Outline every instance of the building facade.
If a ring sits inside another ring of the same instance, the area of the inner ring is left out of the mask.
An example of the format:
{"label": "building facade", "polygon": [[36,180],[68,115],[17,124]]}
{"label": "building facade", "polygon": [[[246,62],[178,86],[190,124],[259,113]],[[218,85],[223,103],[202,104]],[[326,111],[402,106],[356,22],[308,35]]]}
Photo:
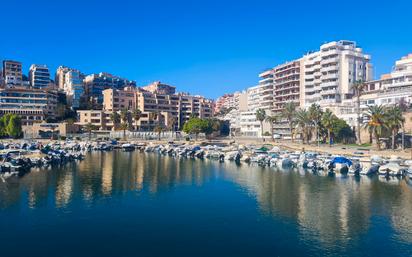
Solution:
{"label": "building facade", "polygon": [[337,108],[340,103],[347,99],[351,99],[354,93],[351,87],[358,81],[368,81],[372,79],[373,73],[373,69],[370,63],[371,57],[363,53],[363,50],[357,46],[355,42],[342,40],[328,43],[321,46],[319,51],[308,54],[302,58],[303,64],[303,79],[301,85],[302,95],[301,106],[307,107],[314,103],[318,103],[324,108]]}
{"label": "building facade", "polygon": [[88,75],[84,78],[84,84],[85,94],[89,100],[91,100],[98,104],[103,104],[103,90],[108,89],[121,89],[125,87],[132,86],[136,86],[136,82],[132,81],[112,75],[108,73],[101,73]]}
{"label": "building facade", "polygon": [[18,86],[22,84],[23,83],[22,64],[21,62],[10,60],[4,60],[2,63],[2,75],[4,84],[8,86]]}
{"label": "building facade", "polygon": [[69,70],[64,76],[65,81],[64,82],[63,89],[66,95],[67,102],[73,109],[77,109],[79,108],[81,104],[81,100],[84,95],[83,77],[81,73],[79,71],[75,70]]}
{"label": "building facade", "polygon": [[45,65],[40,65],[34,64],[30,66],[29,75],[30,86],[33,88],[40,89],[44,88],[49,87],[51,82],[50,77],[50,73],[48,67]]}
{"label": "building facade", "polygon": [[143,89],[145,88],[126,87],[122,89],[107,89],[103,91],[103,106],[102,110],[82,110],[78,111],[78,125],[84,125],[90,122],[96,126],[103,130],[110,130],[114,128],[114,125],[110,119],[112,112],[120,112],[123,108],[132,111],[138,109],[142,112],[139,120],[134,120],[132,125],[136,127],[141,131],[152,131],[157,125],[168,126],[173,117],[175,129],[182,129],[184,123],[193,116],[204,118],[209,118],[213,116],[213,101],[200,96],[194,96],[180,93],[166,94],[157,94],[157,92],[172,92],[162,86],[161,90],[154,87],[148,87],[153,92]]}
{"label": "building facade", "polygon": [[0,114],[12,113],[21,116],[23,125],[30,125],[41,122],[47,119],[48,117],[53,118],[56,116],[57,108],[57,92],[50,89],[37,89],[18,87],[11,88],[4,88],[0,89]]}

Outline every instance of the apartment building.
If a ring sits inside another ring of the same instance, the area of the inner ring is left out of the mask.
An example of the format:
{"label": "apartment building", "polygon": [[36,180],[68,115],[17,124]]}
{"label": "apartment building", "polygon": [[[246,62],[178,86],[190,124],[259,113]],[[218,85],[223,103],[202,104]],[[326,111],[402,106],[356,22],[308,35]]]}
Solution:
{"label": "apartment building", "polygon": [[51,82],[50,77],[50,73],[48,67],[45,65],[32,64],[30,67],[29,73],[29,77],[30,85],[33,88],[40,89],[44,88],[49,87]]}
{"label": "apartment building", "polygon": [[[393,105],[402,103],[408,106],[412,104],[412,53],[395,62],[395,65],[391,73],[382,75],[380,79],[366,82],[365,92],[360,96],[361,104],[361,110],[366,111],[369,105]],[[337,116],[343,119],[351,126],[356,126],[357,120],[356,107],[353,103],[352,99],[344,100],[335,112]]]}
{"label": "apartment building", "polygon": [[71,70],[64,74],[64,80],[63,89],[66,95],[66,98],[68,103],[73,109],[77,109],[79,108],[81,104],[81,100],[84,95],[83,76],[79,71],[75,70]]}
{"label": "apartment building", "polygon": [[[58,89],[63,90],[61,91],[66,91],[67,86],[66,83],[66,75],[71,71],[75,73],[77,75],[78,74],[79,79],[83,80],[85,76],[78,69],[74,69],[69,67],[63,66],[59,66],[56,71],[55,78],[55,83]],[[80,82],[83,83],[83,82],[84,81]]]}
{"label": "apartment building", "polygon": [[103,90],[108,89],[121,89],[128,86],[136,86],[136,82],[132,81],[112,75],[108,73],[101,73],[95,74],[88,75],[84,78],[84,82],[85,94],[90,101],[90,99],[98,104],[103,104]]}
{"label": "apartment building", "polygon": [[274,105],[274,76],[273,69],[269,69],[259,74],[259,98],[260,96],[259,104],[259,108],[264,109],[269,116],[272,112]]}
{"label": "apartment building", "polygon": [[10,86],[18,86],[22,84],[23,80],[22,67],[22,63],[17,61],[9,60],[3,60],[2,64],[2,75],[5,85]]}
{"label": "apartment building", "polygon": [[106,111],[119,111],[123,109],[132,110],[136,109],[137,99],[136,91],[137,91],[135,87],[126,87],[122,90],[116,89],[107,89],[103,91],[103,110]]}
{"label": "apartment building", "polygon": [[[247,137],[261,137],[261,127],[260,123],[256,118],[256,111],[259,109],[263,109],[261,99],[262,101],[262,91],[266,90],[267,85],[261,84],[256,86],[248,88],[246,91],[246,107],[244,111],[242,107],[239,113],[239,118],[240,135]],[[268,132],[270,127],[268,123],[264,121],[263,126],[264,124],[263,131]]]}
{"label": "apartment building", "polygon": [[107,89],[103,91],[103,109],[94,111],[87,110],[78,111],[79,117],[79,124],[84,125],[89,122],[105,130],[114,128],[109,116],[113,111],[117,112],[124,108],[132,111],[137,108],[142,112],[142,116],[134,125],[138,126],[141,131],[151,131],[159,122],[163,125],[167,126],[172,117],[176,120],[175,129],[182,128],[184,123],[192,116],[196,116],[202,118],[210,118],[213,114],[213,101],[200,96],[193,96],[181,93],[167,94],[158,94],[153,92],[172,92],[170,91],[159,91],[151,87],[153,93],[142,88],[126,87],[122,90],[112,89]]}
{"label": "apartment building", "polygon": [[23,125],[30,125],[44,121],[48,117],[55,117],[57,109],[57,102],[58,96],[56,91],[49,89],[40,89],[20,87],[15,87],[11,88],[0,88],[0,114],[12,113],[21,116]]}
{"label": "apartment building", "polygon": [[358,81],[368,81],[372,79],[373,69],[370,63],[371,57],[363,53],[363,50],[357,46],[355,42],[351,41],[342,40],[328,43],[322,45],[319,51],[307,54],[302,58],[303,64],[303,79],[301,85],[301,89],[304,93],[301,99],[301,106],[307,107],[314,103],[318,103],[324,108],[339,108],[338,105],[344,100],[352,98],[353,94],[352,85]]}

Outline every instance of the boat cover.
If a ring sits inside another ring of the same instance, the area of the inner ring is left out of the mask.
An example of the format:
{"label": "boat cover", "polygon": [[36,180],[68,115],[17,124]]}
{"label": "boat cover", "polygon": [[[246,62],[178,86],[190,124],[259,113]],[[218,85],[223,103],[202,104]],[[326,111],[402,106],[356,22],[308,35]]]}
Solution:
{"label": "boat cover", "polygon": [[333,164],[339,163],[342,164],[346,164],[348,166],[352,166],[352,161],[345,157],[344,157],[338,156],[340,157],[334,157],[331,162]]}

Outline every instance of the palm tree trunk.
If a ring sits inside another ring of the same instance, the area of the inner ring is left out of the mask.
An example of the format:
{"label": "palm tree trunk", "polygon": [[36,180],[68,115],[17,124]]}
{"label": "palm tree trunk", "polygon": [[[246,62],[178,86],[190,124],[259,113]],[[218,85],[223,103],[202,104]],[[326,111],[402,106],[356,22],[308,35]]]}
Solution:
{"label": "palm tree trunk", "polygon": [[329,146],[331,147],[332,144],[330,143],[332,143],[331,138],[331,132],[329,128],[328,130],[328,134]]}
{"label": "palm tree trunk", "polygon": [[374,135],[375,133],[375,138],[378,150],[381,150],[380,141],[379,140],[379,136],[377,132],[375,130]]}
{"label": "palm tree trunk", "polygon": [[405,141],[405,136],[404,138],[405,132],[405,125],[403,121],[402,124],[402,150],[405,150],[405,143],[404,145]]}
{"label": "palm tree trunk", "polygon": [[395,150],[395,130],[392,130],[392,150]]}
{"label": "palm tree trunk", "polygon": [[262,141],[264,141],[263,132],[263,123],[261,120],[260,125],[261,129],[261,133]]}
{"label": "palm tree trunk", "polygon": [[289,126],[291,135],[291,141],[293,144],[294,141],[294,137],[293,133],[292,129],[293,131],[292,124],[293,123],[289,122]]}
{"label": "palm tree trunk", "polygon": [[360,95],[358,91],[357,96],[357,137],[358,145],[361,145],[361,141],[360,124],[361,121],[360,114],[361,116],[360,111]]}

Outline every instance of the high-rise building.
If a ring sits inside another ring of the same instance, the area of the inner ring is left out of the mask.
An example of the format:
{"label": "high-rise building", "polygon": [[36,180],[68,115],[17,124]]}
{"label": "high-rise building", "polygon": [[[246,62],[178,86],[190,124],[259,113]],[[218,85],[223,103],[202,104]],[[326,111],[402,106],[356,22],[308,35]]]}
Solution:
{"label": "high-rise building", "polygon": [[29,75],[29,79],[31,87],[39,89],[49,87],[51,82],[50,77],[50,73],[48,67],[45,65],[40,65],[34,64],[30,66]]}
{"label": "high-rise building", "polygon": [[103,90],[108,89],[121,89],[125,87],[132,86],[136,86],[135,82],[106,73],[101,73],[97,74],[92,74],[85,77],[84,82],[85,94],[87,98],[92,100],[98,104],[103,104]]}
{"label": "high-rise building", "polygon": [[59,66],[56,71],[55,78],[55,83],[57,87],[61,90],[65,91],[66,85],[65,87],[66,78],[66,74],[71,71],[73,71],[77,73],[79,73],[79,77],[83,80],[85,76],[83,76],[85,75],[78,70],[64,66]]}
{"label": "high-rise building", "polygon": [[83,76],[79,71],[75,70],[69,70],[64,76],[65,79],[63,89],[66,95],[66,98],[69,105],[74,109],[78,109],[80,106],[81,100],[84,94],[83,77]]}
{"label": "high-rise building", "polygon": [[260,94],[259,108],[265,110],[266,114],[270,115],[272,112],[274,105],[274,78],[273,69],[269,69],[259,74],[260,79],[259,84],[259,96]]}
{"label": "high-rise building", "polygon": [[17,61],[9,60],[4,60],[3,62],[2,71],[2,75],[4,83],[8,86],[17,86],[21,85],[23,81],[22,72],[22,63]]}
{"label": "high-rise building", "polygon": [[301,83],[301,90],[306,93],[302,94],[301,105],[307,107],[314,103],[319,103],[323,108],[333,107],[340,104],[343,100],[352,98],[353,94],[352,86],[358,81],[368,81],[372,79],[373,71],[370,63],[371,57],[363,53],[363,50],[357,46],[355,42],[351,41],[342,40],[328,43],[322,45],[319,51],[308,54],[302,58],[303,66],[304,78]]}

